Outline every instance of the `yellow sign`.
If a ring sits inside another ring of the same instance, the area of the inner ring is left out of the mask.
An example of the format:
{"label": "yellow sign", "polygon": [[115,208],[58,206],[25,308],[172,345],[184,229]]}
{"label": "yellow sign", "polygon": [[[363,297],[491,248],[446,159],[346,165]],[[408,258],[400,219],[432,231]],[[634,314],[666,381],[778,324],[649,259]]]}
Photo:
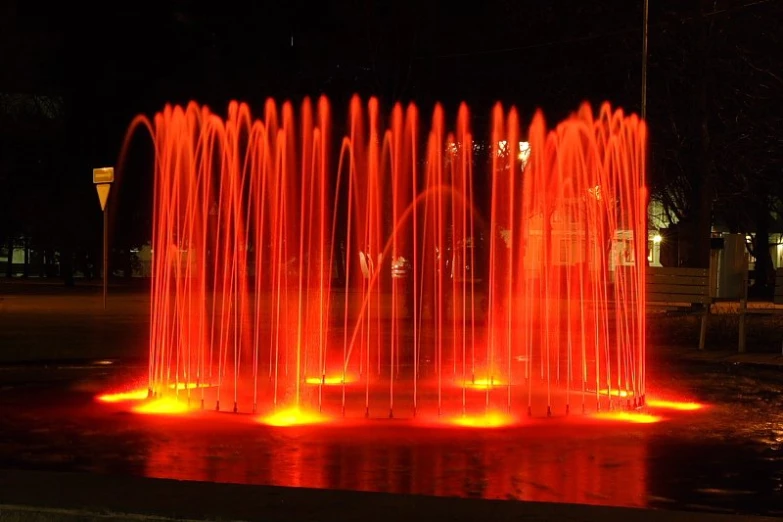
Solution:
{"label": "yellow sign", "polygon": [[102,211],[105,211],[107,201],[110,190],[111,184],[114,180],[114,171],[113,167],[104,167],[102,168],[97,168],[93,169],[93,181],[96,187]]}
{"label": "yellow sign", "polygon": [[111,184],[109,183],[100,183],[95,185],[96,187],[102,211],[105,211],[107,201],[110,190]]}
{"label": "yellow sign", "polygon": [[114,180],[114,171],[113,167],[105,167],[93,169],[93,181],[95,184],[108,183],[112,183]]}

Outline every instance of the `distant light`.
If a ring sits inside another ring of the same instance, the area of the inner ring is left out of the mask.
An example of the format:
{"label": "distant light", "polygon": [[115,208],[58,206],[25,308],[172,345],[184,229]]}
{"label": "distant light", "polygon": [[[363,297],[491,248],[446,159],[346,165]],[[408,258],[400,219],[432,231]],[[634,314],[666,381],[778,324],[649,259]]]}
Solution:
{"label": "distant light", "polygon": [[659,234],[655,234],[653,237],[653,242],[657,244],[661,243],[662,241],[662,236]]}
{"label": "distant light", "polygon": [[521,164],[521,169],[524,171],[530,157],[531,152],[531,148],[529,142],[519,142],[519,148],[518,159]]}

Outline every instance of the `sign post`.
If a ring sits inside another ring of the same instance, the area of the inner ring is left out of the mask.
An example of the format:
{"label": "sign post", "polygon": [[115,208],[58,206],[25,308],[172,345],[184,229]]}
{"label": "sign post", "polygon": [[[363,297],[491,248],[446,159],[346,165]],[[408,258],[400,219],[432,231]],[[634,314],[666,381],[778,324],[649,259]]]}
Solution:
{"label": "sign post", "polygon": [[114,180],[114,171],[113,167],[93,168],[93,181],[96,187],[103,215],[103,305],[104,311],[107,307],[108,273],[108,214],[106,208],[111,185]]}

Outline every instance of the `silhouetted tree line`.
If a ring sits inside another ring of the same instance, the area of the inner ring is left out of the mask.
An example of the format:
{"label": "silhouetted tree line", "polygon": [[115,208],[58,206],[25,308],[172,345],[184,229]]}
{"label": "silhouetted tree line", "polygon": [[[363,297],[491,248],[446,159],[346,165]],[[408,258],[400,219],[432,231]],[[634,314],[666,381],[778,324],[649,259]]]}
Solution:
{"label": "silhouetted tree line", "polygon": [[670,231],[681,240],[668,243],[678,250],[669,262],[702,267],[708,265],[710,225],[720,225],[732,232],[753,234],[747,250],[756,258],[755,284],[761,288],[774,285],[774,273],[770,250],[770,234],[783,231],[780,213],[783,209],[783,139],[779,130],[783,121],[783,107],[779,102],[779,93],[783,91],[783,44],[777,22],[783,15],[783,6],[780,2],[750,3],[703,1],[689,13],[680,8],[662,10],[651,14],[650,51],[650,82],[648,116],[652,136],[650,179],[653,196],[660,200],[668,213],[680,222]]}

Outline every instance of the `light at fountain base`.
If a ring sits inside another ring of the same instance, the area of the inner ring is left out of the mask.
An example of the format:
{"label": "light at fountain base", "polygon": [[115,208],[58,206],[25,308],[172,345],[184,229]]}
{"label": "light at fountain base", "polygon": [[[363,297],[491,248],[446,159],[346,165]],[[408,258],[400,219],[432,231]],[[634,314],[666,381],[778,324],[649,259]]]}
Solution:
{"label": "light at fountain base", "polygon": [[684,402],[678,401],[655,399],[649,399],[645,402],[649,407],[659,409],[666,409],[680,411],[694,411],[699,410],[705,407],[703,404],[687,401]]}
{"label": "light at fountain base", "polygon": [[617,410],[613,411],[597,412],[591,415],[593,419],[604,420],[614,422],[622,422],[644,424],[648,424],[660,422],[664,419],[659,416],[647,413],[622,410]]}
{"label": "light at fountain base", "polygon": [[449,424],[457,426],[472,428],[498,428],[511,426],[517,424],[515,418],[507,414],[496,412],[487,412],[486,414],[474,415],[463,415],[449,419]]}
{"label": "light at fountain base", "polygon": [[351,384],[354,380],[350,376],[332,375],[328,375],[320,377],[309,377],[305,379],[305,383],[309,385],[313,385],[336,386],[344,384]]}
{"label": "light at fountain base", "polygon": [[131,391],[112,393],[108,393],[97,396],[96,400],[100,402],[112,403],[143,400],[147,398],[149,393],[147,389],[140,389]]}
{"label": "light at fountain base", "polygon": [[133,413],[159,415],[178,415],[186,413],[189,409],[186,403],[175,398],[171,397],[162,397],[143,402],[132,408]]}
{"label": "light at fountain base", "polygon": [[270,426],[281,427],[309,425],[327,422],[328,418],[316,412],[308,411],[296,407],[283,410],[279,410],[267,416],[260,418],[259,422]]}

